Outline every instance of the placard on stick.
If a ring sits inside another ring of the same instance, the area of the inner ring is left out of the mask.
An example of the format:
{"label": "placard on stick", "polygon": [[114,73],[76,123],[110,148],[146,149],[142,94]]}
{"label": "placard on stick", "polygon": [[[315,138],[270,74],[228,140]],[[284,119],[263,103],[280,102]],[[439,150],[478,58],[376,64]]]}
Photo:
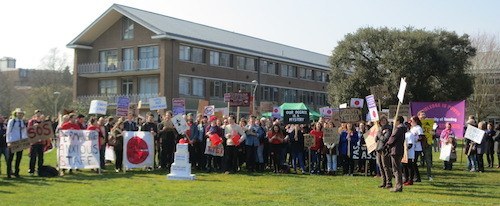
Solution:
{"label": "placard on stick", "polygon": [[309,114],[309,110],[305,109],[306,110],[284,110],[284,123],[287,124],[308,124],[310,123]]}
{"label": "placard on stick", "polygon": [[313,146],[314,146],[315,140],[314,142],[314,137],[312,135],[308,134],[304,134],[304,147],[309,148]]}
{"label": "placard on stick", "polygon": [[340,109],[339,113],[340,119],[341,122],[346,123],[353,123],[361,121],[362,115],[361,109],[355,108],[347,108],[345,109]]}
{"label": "placard on stick", "polygon": [[333,144],[338,145],[340,138],[338,131],[338,128],[334,128],[336,127],[332,128],[323,128],[323,141],[325,145],[331,145]]}

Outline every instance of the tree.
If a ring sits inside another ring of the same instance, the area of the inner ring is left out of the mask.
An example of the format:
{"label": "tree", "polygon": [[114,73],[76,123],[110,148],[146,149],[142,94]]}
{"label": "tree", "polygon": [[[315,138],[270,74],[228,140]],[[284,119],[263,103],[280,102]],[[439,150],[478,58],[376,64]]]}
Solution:
{"label": "tree", "polygon": [[63,84],[71,87],[72,82],[72,78],[70,72],[68,64],[67,57],[64,53],[62,53],[56,48],[52,48],[45,57],[41,60],[41,64],[37,69],[44,72],[39,72],[34,82],[39,85],[46,85]]}
{"label": "tree", "polygon": [[498,95],[500,92],[500,86],[498,86],[500,78],[500,43],[497,36],[483,33],[473,36],[471,39],[472,45],[477,48],[477,55],[471,60],[472,64],[468,71],[474,78],[473,89],[474,92],[469,99],[468,102],[469,111],[475,115],[480,120],[484,119],[488,116],[494,114],[500,114],[500,109],[497,104],[500,100]]}
{"label": "tree", "polygon": [[2,86],[0,86],[0,115],[10,115],[10,112],[14,109],[12,108],[13,96],[13,92],[14,86],[12,80],[7,77],[3,72],[0,72],[0,81],[2,84]]}
{"label": "tree", "polygon": [[383,85],[388,86],[391,96],[381,103],[385,106],[397,102],[397,94],[401,77],[407,77],[407,90],[404,100],[419,101],[439,101],[462,100],[468,97],[472,92],[472,77],[464,71],[470,64],[469,58],[475,56],[475,50],[471,45],[467,35],[459,36],[455,33],[442,30],[428,31],[409,27],[402,30],[385,28],[368,28],[359,28],[356,33],[346,35],[344,40],[340,41],[338,45],[333,51],[330,59],[331,69],[330,82],[328,87],[330,104],[335,105],[346,102],[352,97],[364,97],[369,95],[369,86]]}

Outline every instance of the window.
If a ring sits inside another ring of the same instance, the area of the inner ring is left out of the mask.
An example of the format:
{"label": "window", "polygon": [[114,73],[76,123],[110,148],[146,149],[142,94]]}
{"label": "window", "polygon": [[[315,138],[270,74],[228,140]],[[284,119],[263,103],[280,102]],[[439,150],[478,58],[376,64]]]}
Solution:
{"label": "window", "polygon": [[239,56],[237,56],[237,67],[235,68],[239,69],[251,71],[256,71],[256,63],[255,65],[256,60],[252,58],[245,57]]}
{"label": "window", "polygon": [[297,77],[297,67],[289,65],[283,64],[281,66],[281,76],[288,77]]}
{"label": "window", "polygon": [[218,81],[211,81],[210,84],[210,97],[215,98],[223,98],[225,93],[229,93],[232,92],[232,82]]}
{"label": "window", "polygon": [[123,68],[125,70],[133,70],[134,68],[134,49],[132,48],[127,48],[122,50],[122,54]]}
{"label": "window", "polygon": [[316,96],[316,100],[315,104],[320,106],[324,106],[328,104],[327,103],[326,94],[324,93],[316,93],[315,98]]}
{"label": "window", "polygon": [[159,55],[158,50],[158,46],[149,46],[145,47],[139,47],[139,69],[158,69],[158,59]]}
{"label": "window", "polygon": [[279,89],[274,87],[261,86],[261,100],[264,101],[278,101],[279,95]]}
{"label": "window", "polygon": [[157,77],[143,77],[139,78],[139,94],[158,94],[159,82]]}
{"label": "window", "polygon": [[100,80],[99,83],[99,94],[117,94],[117,80],[110,79],[112,80]]}
{"label": "window", "polygon": [[179,50],[179,59],[182,60],[187,61],[191,61],[197,63],[204,63],[204,50],[201,48],[192,47],[190,46],[180,45]]}
{"label": "window", "polygon": [[123,33],[122,31],[123,39],[126,40],[133,39],[134,37],[134,22],[128,18],[123,18],[122,27],[123,25]]}
{"label": "window", "polygon": [[299,78],[304,79],[306,79],[306,72],[305,68],[299,68]]}
{"label": "window", "polygon": [[238,90],[242,92],[251,92],[252,90],[252,85],[248,84],[239,84],[238,86]]}
{"label": "window", "polygon": [[306,69],[306,79],[309,80],[314,80],[313,71],[310,69]]}
{"label": "window", "polygon": [[226,67],[230,67],[231,66],[230,61],[231,63],[231,55],[227,53],[225,53],[214,51],[210,51],[210,64],[213,65]]}
{"label": "window", "polygon": [[277,74],[277,72],[276,68],[277,64],[273,62],[262,60],[260,62],[260,69],[262,73],[273,74]]}
{"label": "window", "polygon": [[179,93],[182,95],[191,95],[195,96],[204,97],[205,95],[204,90],[205,92],[205,83],[204,79],[187,77],[179,77]]}
{"label": "window", "polygon": [[325,72],[315,71],[315,80],[319,82],[326,82],[326,76]]}
{"label": "window", "polygon": [[297,101],[297,90],[285,89],[283,90],[283,94],[282,98],[284,102],[292,103]]}
{"label": "window", "polygon": [[103,50],[105,51],[100,51],[100,56],[99,54],[100,61],[99,59],[100,65],[100,70],[103,71],[112,71],[117,69],[117,64],[118,60],[117,55],[117,50]]}
{"label": "window", "polygon": [[130,78],[125,78],[123,79],[122,80],[122,89],[121,93],[125,95],[131,95],[133,92],[133,80]]}

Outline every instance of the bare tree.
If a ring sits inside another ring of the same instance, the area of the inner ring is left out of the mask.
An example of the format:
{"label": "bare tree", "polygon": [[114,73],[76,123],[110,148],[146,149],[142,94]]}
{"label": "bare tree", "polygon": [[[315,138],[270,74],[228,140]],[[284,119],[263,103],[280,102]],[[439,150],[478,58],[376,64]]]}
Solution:
{"label": "bare tree", "polygon": [[69,73],[68,58],[65,53],[60,52],[58,48],[52,48],[45,57],[41,60],[41,64],[38,68],[39,72],[36,76],[35,83],[42,86],[58,84],[66,84],[71,85],[71,74]]}
{"label": "bare tree", "polygon": [[13,86],[13,81],[6,76],[3,72],[0,72],[0,80],[1,84],[0,89],[0,115],[9,115],[10,111],[12,111],[13,94],[14,84]]}
{"label": "bare tree", "polygon": [[471,38],[472,45],[477,49],[477,54],[471,61],[472,65],[469,69],[469,73],[474,77],[474,82],[473,86],[474,92],[468,100],[469,111],[477,117],[477,118],[482,120],[491,115],[498,115],[500,111],[498,105],[500,99],[498,95],[500,90],[500,64],[500,42],[498,36],[484,33],[481,33]]}

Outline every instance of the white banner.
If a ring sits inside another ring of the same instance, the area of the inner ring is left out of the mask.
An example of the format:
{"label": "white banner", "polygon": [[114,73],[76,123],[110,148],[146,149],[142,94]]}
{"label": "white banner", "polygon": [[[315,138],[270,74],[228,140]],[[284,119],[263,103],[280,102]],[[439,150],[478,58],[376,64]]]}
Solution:
{"label": "white banner", "polygon": [[91,169],[100,167],[100,154],[98,142],[98,132],[91,130],[61,130],[59,133],[58,158],[59,162],[58,164],[60,169]]}
{"label": "white banner", "polygon": [[440,160],[449,161],[450,159],[452,147],[452,144],[445,144],[447,145],[443,145],[441,148],[440,156]]}
{"label": "white banner", "polygon": [[405,89],[406,91],[407,82],[406,84],[405,78],[401,78],[401,81],[399,89],[398,94],[397,96],[401,104],[402,102],[403,104]]}
{"label": "white banner", "polygon": [[172,122],[174,125],[174,126],[179,134],[183,134],[190,128],[187,125],[187,123],[182,114],[178,114],[172,118]]}
{"label": "white banner", "polygon": [[153,137],[151,132],[124,132],[123,157],[123,165],[125,169],[151,167],[153,167],[154,161],[153,163],[154,153],[154,144]]}
{"label": "white banner", "polygon": [[149,106],[151,111],[159,110],[162,109],[166,109],[167,107],[166,97],[157,97],[155,98],[149,98]]}
{"label": "white banner", "polygon": [[339,109],[342,109],[347,108],[347,103],[344,103],[339,105]]}
{"label": "white banner", "polygon": [[479,144],[481,144],[481,142],[485,133],[485,131],[477,128],[471,125],[468,125],[465,133],[464,137],[473,141]]}
{"label": "white banner", "polygon": [[351,98],[350,105],[351,108],[363,108],[364,103],[364,99],[358,98]]}
{"label": "white banner", "polygon": [[106,115],[107,107],[108,103],[106,101],[98,100],[92,100],[90,105],[89,112],[87,113],[92,114],[97,114]]}

